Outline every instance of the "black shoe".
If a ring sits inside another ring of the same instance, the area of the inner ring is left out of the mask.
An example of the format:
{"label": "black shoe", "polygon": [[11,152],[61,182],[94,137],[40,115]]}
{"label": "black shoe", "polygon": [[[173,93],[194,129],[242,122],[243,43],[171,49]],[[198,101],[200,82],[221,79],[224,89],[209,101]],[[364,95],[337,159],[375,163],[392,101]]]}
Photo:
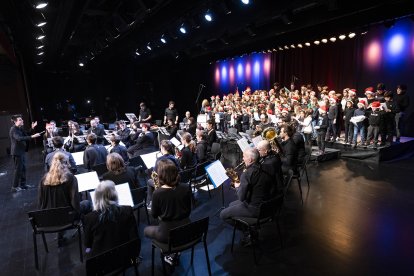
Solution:
{"label": "black shoe", "polygon": [[173,266],[177,266],[179,263],[179,254],[175,253],[172,254],[164,256],[164,261],[170,265]]}
{"label": "black shoe", "polygon": [[22,191],[22,188],[18,187],[12,187],[11,190],[14,194],[14,192],[18,192]]}
{"label": "black shoe", "polygon": [[21,185],[20,188],[24,190],[30,189],[35,187],[33,185],[25,184],[26,185]]}

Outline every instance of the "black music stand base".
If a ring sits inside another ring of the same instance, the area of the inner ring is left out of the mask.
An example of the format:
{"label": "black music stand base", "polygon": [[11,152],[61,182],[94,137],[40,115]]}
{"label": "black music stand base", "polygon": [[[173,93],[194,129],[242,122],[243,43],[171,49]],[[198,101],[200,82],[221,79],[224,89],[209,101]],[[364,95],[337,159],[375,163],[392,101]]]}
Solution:
{"label": "black music stand base", "polygon": [[224,191],[224,184],[228,182],[226,180],[223,184],[222,182],[221,189],[222,205],[214,214],[213,216],[215,216],[219,215],[222,210],[226,208],[225,204]]}

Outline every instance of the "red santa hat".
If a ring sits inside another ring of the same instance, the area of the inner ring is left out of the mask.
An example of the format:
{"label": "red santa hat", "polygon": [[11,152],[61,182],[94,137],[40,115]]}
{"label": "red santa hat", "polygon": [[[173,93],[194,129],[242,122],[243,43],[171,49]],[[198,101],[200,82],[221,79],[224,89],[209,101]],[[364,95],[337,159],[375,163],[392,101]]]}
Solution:
{"label": "red santa hat", "polygon": [[380,102],[376,101],[374,102],[372,102],[371,107],[373,109],[379,108],[381,106]]}
{"label": "red santa hat", "polygon": [[299,101],[299,97],[297,96],[293,96],[291,99],[292,102],[297,101],[295,102]]}
{"label": "red santa hat", "polygon": [[282,113],[288,113],[289,112],[287,108],[283,108],[282,111]]}
{"label": "red santa hat", "polygon": [[348,92],[349,95],[356,95],[356,89],[350,89]]}
{"label": "red santa hat", "polygon": [[365,100],[359,100],[358,104],[356,105],[360,108],[365,107],[366,103]]}
{"label": "red santa hat", "polygon": [[273,110],[270,109],[266,112],[271,115],[273,114]]}
{"label": "red santa hat", "polygon": [[365,89],[365,94],[374,94],[374,88],[373,87],[369,87]]}
{"label": "red santa hat", "polygon": [[320,106],[319,107],[319,112],[322,113],[327,112],[328,108],[326,105],[322,105]]}

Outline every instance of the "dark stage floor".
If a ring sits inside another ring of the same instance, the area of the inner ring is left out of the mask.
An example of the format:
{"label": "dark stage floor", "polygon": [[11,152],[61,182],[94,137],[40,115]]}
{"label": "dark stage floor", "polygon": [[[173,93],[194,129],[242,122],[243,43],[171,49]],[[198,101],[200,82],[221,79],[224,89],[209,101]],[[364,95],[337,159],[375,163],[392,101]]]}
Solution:
{"label": "dark stage floor", "polygon": [[[232,255],[230,251],[232,229],[220,221],[214,214],[221,205],[221,197],[217,190],[213,195],[213,199],[209,200],[206,192],[198,194],[198,207],[193,211],[192,219],[210,215],[208,245],[213,275],[412,275],[414,256],[414,159],[396,163],[375,165],[353,160],[334,160],[326,162],[309,164],[309,173],[311,184],[310,192],[303,184],[304,196],[304,206],[300,204],[297,186],[295,181],[287,198],[281,221],[281,225],[285,248],[280,248],[275,225],[270,224],[261,230],[262,255],[259,266],[255,266],[250,248],[242,248],[237,245]],[[0,171],[1,175],[0,198],[0,265],[0,275],[35,275],[32,236],[26,212],[36,208],[37,189],[28,190],[13,195],[10,191],[12,171],[11,158],[0,159]],[[43,246],[39,244],[41,275],[84,275],[83,264],[79,261],[77,238],[73,239],[66,247],[58,249],[55,235],[48,235],[49,253],[45,253]],[[180,266],[176,268],[175,275],[207,275],[204,253],[201,244],[196,249],[194,267],[189,267],[190,251],[183,253]],[[28,183],[37,185],[42,173],[40,150],[34,149],[29,153],[28,164]],[[142,237],[143,228],[146,224],[145,217],[142,212],[140,231],[142,239],[142,250],[143,262],[139,268],[141,275],[150,275],[151,249],[150,241]],[[226,188],[225,198],[227,203],[235,198],[234,192]],[[162,272],[157,252],[156,264],[158,275]]]}

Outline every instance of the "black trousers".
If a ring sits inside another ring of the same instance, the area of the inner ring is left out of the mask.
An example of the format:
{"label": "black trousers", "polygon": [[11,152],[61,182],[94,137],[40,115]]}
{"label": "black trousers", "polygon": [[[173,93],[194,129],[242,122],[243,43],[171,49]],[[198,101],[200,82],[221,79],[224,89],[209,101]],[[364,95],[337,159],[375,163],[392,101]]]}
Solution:
{"label": "black trousers", "polygon": [[15,188],[19,186],[24,186],[26,183],[26,171],[25,160],[26,162],[25,154],[23,154],[19,156],[14,155],[13,157],[14,163],[14,169],[13,186],[11,187]]}
{"label": "black trousers", "polygon": [[375,144],[379,143],[378,142],[379,133],[380,127],[378,126],[369,125],[368,130],[366,143],[369,144],[371,140],[372,139],[373,139]]}
{"label": "black trousers", "polygon": [[354,124],[349,122],[345,122],[345,142],[349,142],[352,143],[354,131]]}
{"label": "black trousers", "polygon": [[324,131],[318,131],[317,134],[317,143],[319,150],[324,151],[325,151],[325,140],[326,132]]}

